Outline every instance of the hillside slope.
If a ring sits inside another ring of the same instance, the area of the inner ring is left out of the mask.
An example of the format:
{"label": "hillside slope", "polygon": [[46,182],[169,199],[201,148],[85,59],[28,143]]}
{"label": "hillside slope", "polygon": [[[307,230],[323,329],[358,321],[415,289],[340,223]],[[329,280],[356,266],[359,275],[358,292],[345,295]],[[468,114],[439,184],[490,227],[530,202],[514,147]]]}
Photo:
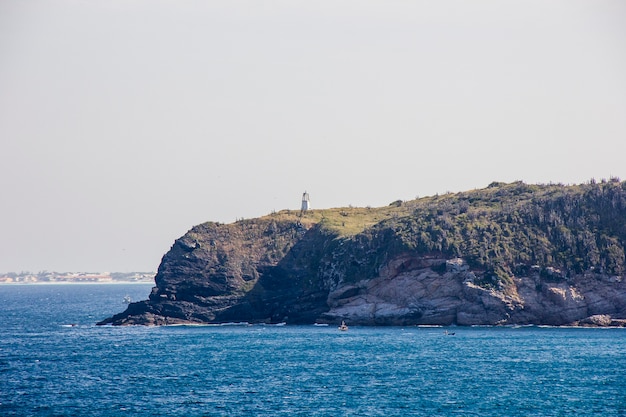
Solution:
{"label": "hillside slope", "polygon": [[469,324],[623,325],[626,318],[626,183],[613,180],[572,186],[492,183],[484,189],[397,202],[381,208],[345,208],[299,212],[283,211],[255,219],[241,220],[231,224],[206,223],[196,226],[177,241],[162,259],[149,300],[129,305],[127,310],[99,324],[152,324],[246,322],[333,323],[343,320],[357,325]]}

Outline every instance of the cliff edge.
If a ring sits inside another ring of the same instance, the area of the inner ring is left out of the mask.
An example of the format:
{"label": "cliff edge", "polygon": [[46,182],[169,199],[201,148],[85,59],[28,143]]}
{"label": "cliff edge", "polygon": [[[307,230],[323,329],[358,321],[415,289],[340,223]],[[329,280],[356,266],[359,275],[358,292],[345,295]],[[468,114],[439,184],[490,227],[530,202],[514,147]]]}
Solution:
{"label": "cliff edge", "polygon": [[127,310],[97,324],[150,325],[239,322],[290,323],[296,324],[345,322],[366,325],[477,325],[528,324],[601,326],[622,326],[626,324],[626,183],[615,180],[569,186],[492,183],[484,189],[396,202],[381,208],[344,208],[298,212],[283,211],[259,218],[224,224],[209,222],[196,226],[176,241],[161,261],[149,299],[128,305]]}

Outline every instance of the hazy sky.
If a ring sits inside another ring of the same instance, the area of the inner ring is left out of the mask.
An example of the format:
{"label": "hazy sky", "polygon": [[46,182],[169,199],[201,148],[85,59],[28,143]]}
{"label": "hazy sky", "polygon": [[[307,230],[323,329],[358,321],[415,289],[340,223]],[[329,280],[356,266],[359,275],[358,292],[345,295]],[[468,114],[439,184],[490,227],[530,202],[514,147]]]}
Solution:
{"label": "hazy sky", "polygon": [[194,225],[210,220],[225,222],[260,216],[286,208],[298,209],[303,191],[309,191],[313,208],[386,205],[395,200],[485,187],[492,181],[579,183],[614,176],[626,179],[626,1],[617,0],[431,1],[407,0],[375,1],[147,0],[0,0],[0,271],[116,271],[155,270],[173,241]]}

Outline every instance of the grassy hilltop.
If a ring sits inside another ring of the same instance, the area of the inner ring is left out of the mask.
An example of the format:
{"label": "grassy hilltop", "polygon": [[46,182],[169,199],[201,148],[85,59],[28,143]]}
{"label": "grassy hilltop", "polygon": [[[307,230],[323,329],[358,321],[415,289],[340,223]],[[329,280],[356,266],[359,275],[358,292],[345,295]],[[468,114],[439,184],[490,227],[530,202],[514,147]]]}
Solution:
{"label": "grassy hilltop", "polygon": [[559,269],[564,275],[593,271],[619,276],[625,272],[624,245],[626,241],[626,183],[613,180],[568,186],[558,185],[530,185],[518,182],[508,184],[495,182],[483,189],[426,197],[404,202],[397,201],[380,208],[358,208],[350,207],[307,211],[300,219],[298,211],[283,211],[264,217],[280,220],[300,221],[304,224],[317,225],[341,239],[351,239],[360,234],[370,237],[381,232],[391,233],[398,244],[394,246],[396,251],[416,251],[421,253],[440,252],[452,257],[464,257],[474,267],[492,271],[491,280],[507,280],[516,273],[515,269],[530,265],[550,266]]}

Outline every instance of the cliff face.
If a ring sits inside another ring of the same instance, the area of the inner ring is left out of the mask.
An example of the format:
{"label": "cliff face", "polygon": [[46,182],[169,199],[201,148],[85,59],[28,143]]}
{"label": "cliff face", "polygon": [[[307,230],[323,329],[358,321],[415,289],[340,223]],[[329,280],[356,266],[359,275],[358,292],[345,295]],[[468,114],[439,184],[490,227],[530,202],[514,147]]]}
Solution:
{"label": "cliff face", "polygon": [[177,241],[163,258],[155,279],[156,284],[148,300],[129,305],[127,311],[102,322],[117,324],[151,324],[204,323],[242,321],[280,322],[288,319],[293,322],[311,322],[326,309],[325,304],[327,292],[319,281],[311,279],[315,274],[316,261],[322,256],[325,245],[334,237],[316,226],[305,226],[294,216],[288,220],[277,220],[270,218],[242,221],[227,225],[208,223],[195,227]]}
{"label": "cliff face", "polygon": [[621,318],[626,318],[626,283],[620,278],[597,274],[588,274],[561,280],[550,281],[541,277],[541,272],[538,268],[531,275],[514,278],[513,283],[502,289],[485,288],[475,283],[477,277],[462,259],[423,258],[406,256],[395,259],[383,267],[378,277],[349,285],[343,285],[328,294],[329,310],[322,315],[324,319],[333,322],[344,320],[357,324],[400,325],[422,324],[427,325],[501,325],[505,324],[586,325],[623,325]]}
{"label": "cliff face", "polygon": [[576,186],[529,186],[521,183],[492,185],[486,189],[407,202],[380,209],[343,209],[308,212],[302,217],[286,212],[228,224],[206,223],[195,227],[175,242],[161,262],[149,300],[129,305],[128,310],[100,323],[114,325],[242,322],[335,323],[345,319],[348,323],[370,325],[473,324],[624,325],[626,317],[626,286],[624,248],[626,236],[626,183],[614,182]]}

